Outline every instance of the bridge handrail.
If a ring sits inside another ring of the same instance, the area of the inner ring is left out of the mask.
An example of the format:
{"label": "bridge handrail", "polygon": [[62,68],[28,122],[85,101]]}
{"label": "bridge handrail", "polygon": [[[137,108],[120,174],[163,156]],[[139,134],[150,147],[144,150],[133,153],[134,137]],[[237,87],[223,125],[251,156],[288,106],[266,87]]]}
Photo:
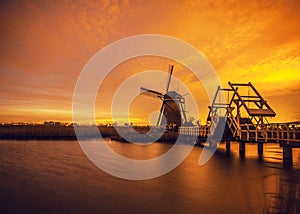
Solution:
{"label": "bridge handrail", "polygon": [[179,134],[186,135],[194,136],[207,137],[209,135],[210,131],[210,127],[206,125],[201,125],[199,126],[183,126],[179,127]]}
{"label": "bridge handrail", "polygon": [[[235,136],[233,137],[241,137],[241,131],[240,133],[241,127],[240,125],[234,116],[232,112],[232,107],[227,107],[227,109],[226,114],[228,127],[231,129],[231,125],[233,125],[235,130],[231,130],[233,135]],[[230,119],[230,121],[227,120]]]}
{"label": "bridge handrail", "polygon": [[[294,122],[292,123],[276,123],[282,126],[274,126],[274,124],[270,124],[264,128],[254,126],[250,124],[242,124],[241,127],[246,127],[246,129],[240,129],[240,140],[252,142],[251,141],[259,142],[257,141],[270,142],[275,142],[280,143],[284,142],[289,143],[300,143],[300,126],[300,122]],[[207,137],[210,133],[210,127],[206,125],[200,125],[202,126],[183,127],[179,127],[179,133],[185,135],[190,135],[194,136]],[[298,125],[293,127],[287,126],[292,124],[293,125]],[[255,129],[250,129],[250,127],[255,127]]]}
{"label": "bridge handrail", "polygon": [[[242,129],[241,132],[242,140],[249,141],[255,140],[256,142],[260,140],[260,141],[264,141],[267,142],[271,140],[271,141],[280,142],[300,142],[300,127],[294,128],[290,128],[286,126],[282,128],[274,127],[276,126],[272,126],[270,127],[262,128],[258,127],[257,128],[252,130],[248,128],[246,129]],[[254,137],[253,135],[254,132]]]}

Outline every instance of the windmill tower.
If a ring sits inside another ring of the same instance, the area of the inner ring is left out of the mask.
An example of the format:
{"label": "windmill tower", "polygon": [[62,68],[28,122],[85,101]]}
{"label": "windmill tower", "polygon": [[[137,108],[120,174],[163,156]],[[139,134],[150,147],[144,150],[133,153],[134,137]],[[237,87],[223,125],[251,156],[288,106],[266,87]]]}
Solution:
{"label": "windmill tower", "polygon": [[[141,88],[141,94],[144,95],[159,99],[162,101],[162,104],[156,126],[173,126],[175,125],[177,127],[181,126],[187,122],[185,107],[185,101],[184,97],[175,91],[169,91],[174,65],[169,65],[169,74],[166,87],[166,90],[164,94],[160,92],[142,87]],[[166,119],[163,118],[163,114],[164,115]]]}

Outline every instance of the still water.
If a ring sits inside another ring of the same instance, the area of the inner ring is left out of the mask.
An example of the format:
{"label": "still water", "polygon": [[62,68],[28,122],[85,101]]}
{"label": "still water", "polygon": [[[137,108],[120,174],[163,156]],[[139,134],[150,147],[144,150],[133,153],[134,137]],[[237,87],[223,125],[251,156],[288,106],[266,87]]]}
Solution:
{"label": "still water", "polygon": [[[265,145],[263,157],[258,157],[256,144],[247,144],[245,158],[240,158],[238,151],[238,144],[232,143],[230,152],[226,151],[225,146],[221,144],[212,158],[203,166],[199,166],[198,162],[202,147],[195,147],[183,163],[172,171],[158,178],[141,181],[133,181],[116,178],[100,170],[91,163],[82,151],[77,141],[0,141],[0,213],[155,213],[292,213],[300,213],[300,149],[293,149],[294,165],[292,169],[282,169],[282,149],[276,144]],[[144,146],[107,140],[109,146],[122,155],[137,159],[147,159],[156,157],[168,150],[173,145],[158,143]]]}

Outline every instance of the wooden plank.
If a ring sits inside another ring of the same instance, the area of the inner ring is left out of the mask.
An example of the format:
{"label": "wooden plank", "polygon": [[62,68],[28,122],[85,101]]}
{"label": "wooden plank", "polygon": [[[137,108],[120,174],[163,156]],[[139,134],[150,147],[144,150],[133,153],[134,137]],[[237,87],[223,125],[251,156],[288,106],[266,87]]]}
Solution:
{"label": "wooden plank", "polygon": [[249,115],[252,116],[272,116],[272,117],[276,116],[276,113],[271,109],[249,109]]}
{"label": "wooden plank", "polygon": [[236,86],[250,86],[250,84],[248,83],[231,83],[231,85]]}
{"label": "wooden plank", "polygon": [[245,95],[241,95],[242,98],[256,98],[260,99],[260,97],[258,96]]}

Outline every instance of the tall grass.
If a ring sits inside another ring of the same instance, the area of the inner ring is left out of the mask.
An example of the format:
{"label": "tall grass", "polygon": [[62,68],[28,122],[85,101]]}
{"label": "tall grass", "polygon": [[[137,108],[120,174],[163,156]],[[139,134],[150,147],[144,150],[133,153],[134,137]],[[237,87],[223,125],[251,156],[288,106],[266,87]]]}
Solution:
{"label": "tall grass", "polygon": [[[113,126],[105,125],[98,125],[100,126],[92,125],[76,125],[76,135],[73,124],[51,123],[45,123],[43,124],[0,124],[0,139],[16,139],[20,140],[33,139],[42,139],[40,140],[51,139],[56,140],[65,139],[76,140],[78,135],[84,138],[95,138],[99,137],[99,134],[94,132],[96,126],[100,132],[102,137],[106,137],[111,138],[116,140],[125,141],[119,134]],[[161,136],[160,141],[175,141],[177,138],[177,132],[167,131]],[[147,133],[151,127],[147,126],[134,126],[133,128],[140,133]],[[126,127],[118,127],[126,131],[128,128],[128,133],[130,128]]]}

